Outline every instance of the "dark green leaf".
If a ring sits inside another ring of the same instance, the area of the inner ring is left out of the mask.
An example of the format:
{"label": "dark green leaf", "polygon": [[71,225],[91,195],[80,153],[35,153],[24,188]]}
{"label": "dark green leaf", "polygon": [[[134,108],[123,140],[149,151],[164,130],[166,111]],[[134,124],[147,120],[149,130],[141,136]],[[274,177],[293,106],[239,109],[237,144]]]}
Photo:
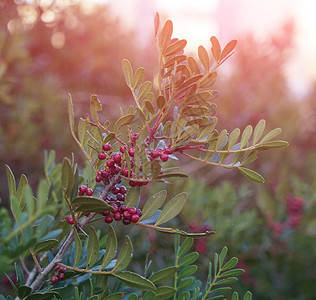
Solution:
{"label": "dark green leaf", "polygon": [[179,257],[183,256],[186,252],[190,250],[193,244],[193,238],[186,238],[182,244],[179,248],[179,250],[177,256]]}
{"label": "dark green leaf", "polygon": [[127,267],[130,262],[132,257],[133,247],[130,239],[129,236],[126,236],[127,241],[125,243],[121,249],[118,256],[115,266],[113,270],[113,271],[117,272],[121,271]]}
{"label": "dark green leaf", "polygon": [[249,291],[247,291],[244,296],[243,299],[244,300],[252,300],[252,293]]}
{"label": "dark green leaf", "polygon": [[224,260],[225,260],[228,250],[229,249],[225,246],[226,247],[223,247],[219,255],[219,267],[222,268]]}
{"label": "dark green leaf", "polygon": [[120,300],[124,298],[126,294],[127,293],[120,292],[122,293],[114,293],[104,298],[104,300]]}
{"label": "dark green leaf", "polygon": [[5,165],[6,169],[8,183],[9,191],[9,195],[11,196],[16,194],[16,183],[14,175],[12,171],[8,165]]}
{"label": "dark green leaf", "polygon": [[[63,159],[62,170],[62,183],[65,194],[67,195],[73,188],[75,181],[74,175],[70,161],[66,158]],[[38,200],[42,200],[39,198],[38,196]]]}
{"label": "dark green leaf", "polygon": [[99,241],[94,228],[92,226],[88,225],[85,229],[86,233],[90,236],[88,237],[87,256],[87,266],[88,268],[93,266],[98,259],[99,255]]}
{"label": "dark green leaf", "polygon": [[59,243],[58,240],[54,239],[47,239],[49,240],[42,241],[36,244],[33,250],[34,252],[35,253],[40,252],[44,252],[57,247]]}
{"label": "dark green leaf", "polygon": [[17,286],[21,286],[25,284],[25,280],[23,271],[21,267],[16,263],[14,263],[15,267],[16,276],[17,280]]}
{"label": "dark green leaf", "polygon": [[172,219],[179,214],[186,202],[188,196],[189,195],[185,192],[179,194],[174,197],[166,204],[161,213],[156,223],[154,224],[157,226],[166,222]]}
{"label": "dark green leaf", "polygon": [[76,267],[82,256],[82,244],[76,228],[74,228],[74,234],[75,250],[75,256],[74,267]]}
{"label": "dark green leaf", "polygon": [[143,300],[154,300],[156,299],[156,295],[155,292],[151,291],[147,291],[144,295],[142,299]]}
{"label": "dark green leaf", "polygon": [[76,198],[72,201],[72,205],[79,205],[76,209],[77,211],[86,212],[95,212],[112,211],[113,207],[104,201],[98,198],[91,197],[85,196],[81,196]]}
{"label": "dark green leaf", "polygon": [[231,270],[221,273],[219,277],[223,277],[236,276],[240,275],[244,273],[244,270],[242,269],[235,269]]}
{"label": "dark green leaf", "polygon": [[112,275],[119,279],[127,285],[133,288],[141,290],[155,290],[156,288],[154,284],[149,280],[139,274],[128,271],[121,271],[123,272],[113,273]]}
{"label": "dark green leaf", "polygon": [[172,279],[177,271],[177,268],[173,266],[163,269],[162,269],[153,274],[149,279],[155,284],[158,284],[169,281],[171,279]]}
{"label": "dark green leaf", "polygon": [[175,288],[167,286],[160,286],[162,287],[158,287],[155,292],[156,292],[156,299],[162,300],[163,299],[169,299],[178,291]]}
{"label": "dark green leaf", "polygon": [[195,265],[190,265],[185,267],[179,272],[178,277],[179,278],[187,277],[193,275],[197,270],[197,266]]}
{"label": "dark green leaf", "polygon": [[222,267],[222,271],[228,270],[235,267],[236,266],[238,262],[238,258],[234,257],[232,258]]}
{"label": "dark green leaf", "polygon": [[226,284],[230,284],[239,280],[235,277],[229,277],[229,278],[217,281],[215,284],[215,285]]}
{"label": "dark green leaf", "polygon": [[59,299],[60,299],[60,297],[58,293],[56,292],[49,292],[45,293],[35,293],[31,295],[27,296],[26,300],[50,300],[54,298],[52,297],[55,297]]}
{"label": "dark green leaf", "polygon": [[211,291],[212,295],[214,293],[221,293],[231,290],[231,287],[220,287],[222,288],[212,289]]}
{"label": "dark green leaf", "polygon": [[115,232],[112,226],[110,224],[109,226],[108,235],[106,245],[106,251],[100,270],[103,270],[114,258],[117,252],[117,240]]}
{"label": "dark green leaf", "polygon": [[189,288],[191,286],[195,279],[194,277],[190,277],[186,278],[180,279],[177,286],[178,290],[185,289]]}
{"label": "dark green leaf", "polygon": [[21,285],[18,289],[18,294],[19,298],[23,299],[31,293],[32,291],[31,287],[23,285],[22,287]]}
{"label": "dark green leaf", "polygon": [[162,190],[149,198],[146,202],[142,210],[142,214],[143,213],[139,221],[144,220],[155,214],[158,209],[162,206],[166,198],[167,192],[164,190]]}

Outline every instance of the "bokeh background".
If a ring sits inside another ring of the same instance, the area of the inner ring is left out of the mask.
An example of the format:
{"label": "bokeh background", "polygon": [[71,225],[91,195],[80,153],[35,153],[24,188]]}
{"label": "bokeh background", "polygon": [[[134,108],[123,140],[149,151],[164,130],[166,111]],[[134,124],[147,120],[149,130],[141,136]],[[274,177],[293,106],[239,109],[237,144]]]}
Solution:
{"label": "bokeh background", "polygon": [[[42,174],[44,150],[55,149],[59,159],[74,152],[79,161],[83,160],[68,130],[67,107],[67,94],[72,93],[77,117],[85,115],[89,109],[89,97],[93,93],[98,95],[104,107],[104,120],[115,120],[120,108],[128,106],[132,100],[125,83],[121,69],[121,59],[128,58],[134,67],[145,66],[146,80],[152,80],[156,71],[157,55],[153,35],[153,17],[157,10],[163,18],[171,18],[174,23],[174,37],[188,39],[187,54],[196,56],[198,44],[210,49],[210,36],[216,35],[223,46],[231,39],[238,39],[237,51],[220,70],[216,87],[221,93],[215,101],[218,106],[219,129],[243,128],[248,124],[254,125],[264,117],[269,128],[282,127],[282,138],[291,144],[286,150],[265,152],[252,166],[267,179],[263,187],[248,182],[236,172],[207,167],[185,160],[180,162],[193,179],[176,182],[168,188],[171,192],[184,187],[191,195],[191,203],[181,215],[178,225],[192,231],[211,229],[217,231],[214,237],[196,242],[195,247],[200,253],[201,278],[205,277],[207,261],[226,244],[231,254],[240,257],[240,266],[247,271],[237,289],[253,291],[255,299],[315,299],[316,261],[316,36],[316,1],[300,0],[233,0],[198,0],[194,1],[164,0],[106,0],[102,1],[0,0],[0,189],[1,205],[7,205],[7,186],[4,164],[10,165],[16,176],[25,173],[34,189]],[[141,258],[151,245],[151,253],[158,261],[167,261],[169,254],[156,251],[161,247],[167,248],[166,243],[149,232],[149,236],[139,235],[137,257]]]}

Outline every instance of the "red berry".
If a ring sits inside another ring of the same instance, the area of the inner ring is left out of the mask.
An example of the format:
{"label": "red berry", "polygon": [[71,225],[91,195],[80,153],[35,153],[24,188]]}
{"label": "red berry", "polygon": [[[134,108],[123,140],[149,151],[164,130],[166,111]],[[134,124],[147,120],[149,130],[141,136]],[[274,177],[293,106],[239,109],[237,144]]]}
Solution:
{"label": "red berry", "polygon": [[82,184],[79,188],[79,191],[83,193],[85,193],[87,190],[87,186],[83,185]]}
{"label": "red berry", "polygon": [[173,149],[172,151],[168,146],[167,148],[165,148],[164,152],[167,154],[172,154],[173,153]]}
{"label": "red berry", "polygon": [[105,218],[105,222],[108,223],[108,224],[113,222],[113,220],[112,216],[108,215],[110,216],[108,216]]}
{"label": "red berry", "polygon": [[129,209],[128,207],[128,212],[133,215],[136,214],[136,210],[137,211],[135,207],[130,207]]}
{"label": "red berry", "polygon": [[86,194],[83,192],[79,191],[78,194],[80,196],[84,196]]}
{"label": "red berry", "polygon": [[151,155],[152,158],[158,158],[160,154],[158,150],[153,150],[150,155]]}
{"label": "red berry", "polygon": [[108,151],[111,150],[111,145],[107,143],[108,144],[104,144],[102,147],[104,151]]}
{"label": "red berry", "polygon": [[131,217],[131,215],[129,211],[124,211],[123,214],[123,218],[126,219],[130,219]]}
{"label": "red berry", "polygon": [[120,189],[119,188],[115,186],[116,187],[111,188],[113,189],[111,190],[114,195],[117,195],[119,193]]}
{"label": "red berry", "polygon": [[110,215],[110,211],[105,211],[101,213],[103,216],[109,216]]}
{"label": "red berry", "polygon": [[101,177],[105,179],[109,177],[110,175],[110,171],[108,170],[102,170],[101,173]]}
{"label": "red berry", "polygon": [[101,160],[105,160],[106,158],[106,153],[105,152],[101,152],[100,154],[99,152],[98,158]]}
{"label": "red berry", "polygon": [[160,157],[163,162],[165,162],[169,159],[169,155],[165,153],[162,153]]}
{"label": "red berry", "polygon": [[67,218],[67,222],[70,224],[74,224],[74,221],[72,215],[69,215]]}
{"label": "red berry", "polygon": [[129,185],[132,187],[136,186],[138,184],[134,181],[129,181]]}
{"label": "red berry", "polygon": [[137,209],[136,212],[137,215],[142,216],[142,211],[139,209]]}
{"label": "red berry", "polygon": [[112,203],[113,210],[111,212],[114,214],[118,212],[119,212],[119,210],[118,205],[114,203],[113,205]]}
{"label": "red berry", "polygon": [[109,170],[111,175],[115,175],[117,171],[115,167],[113,167],[109,168]]}
{"label": "red berry", "polygon": [[115,164],[115,162],[112,158],[108,160],[107,160],[106,164],[109,168],[113,168]]}
{"label": "red berry", "polygon": [[58,277],[54,276],[50,278],[52,279],[50,280],[52,284],[57,284],[58,282]]}
{"label": "red berry", "polygon": [[60,268],[60,266],[58,265],[53,269],[56,271],[58,271]]}
{"label": "red berry", "polygon": [[93,194],[93,190],[90,188],[88,188],[86,194],[88,196],[92,196]]}
{"label": "red berry", "polygon": [[65,278],[65,274],[64,273],[60,273],[58,276],[59,281],[60,280],[63,280]]}
{"label": "red berry", "polygon": [[131,217],[131,221],[134,223],[138,222],[140,217],[138,214],[133,214]]}
{"label": "red berry", "polygon": [[125,186],[121,186],[120,189],[120,193],[122,194],[126,194],[127,190]]}
{"label": "red berry", "polygon": [[125,194],[118,193],[116,197],[117,200],[120,201],[124,201],[126,196],[125,195]]}
{"label": "red berry", "polygon": [[114,220],[118,221],[121,220],[122,216],[119,212],[115,213],[113,216]]}
{"label": "red berry", "polygon": [[129,225],[131,223],[131,219],[123,219],[123,224],[125,225]]}
{"label": "red berry", "polygon": [[134,157],[135,150],[133,149],[135,148],[131,148],[130,150],[129,148],[129,155],[132,157]]}
{"label": "red berry", "polygon": [[103,179],[99,176],[96,176],[95,181],[97,182],[101,182],[102,180]]}
{"label": "red berry", "polygon": [[121,154],[119,153],[117,153],[112,156],[114,157],[112,157],[116,164],[120,164],[121,162]]}
{"label": "red berry", "polygon": [[128,177],[128,172],[129,174],[128,169],[129,168],[125,168],[123,171],[123,175],[126,177]]}
{"label": "red berry", "polygon": [[123,212],[128,210],[127,206],[123,205],[122,207],[121,205],[121,211]]}
{"label": "red berry", "polygon": [[119,149],[120,152],[123,153],[124,153],[125,147],[123,144]]}

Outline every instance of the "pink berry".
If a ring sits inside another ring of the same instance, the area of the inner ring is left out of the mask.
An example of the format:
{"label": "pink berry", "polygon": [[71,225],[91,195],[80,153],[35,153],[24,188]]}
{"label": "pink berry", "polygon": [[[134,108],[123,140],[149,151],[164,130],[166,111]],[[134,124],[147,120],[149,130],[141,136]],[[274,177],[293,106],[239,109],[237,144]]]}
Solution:
{"label": "pink berry", "polygon": [[121,220],[122,216],[119,212],[115,213],[113,216],[114,220],[118,221]]}
{"label": "pink berry", "polygon": [[106,153],[105,152],[101,152],[100,154],[99,152],[98,158],[101,160],[105,160],[106,158]]}
{"label": "pink berry", "polygon": [[59,281],[60,280],[64,280],[65,276],[65,274],[64,273],[60,273],[58,276]]}
{"label": "pink berry", "polygon": [[129,209],[128,207],[128,212],[133,215],[134,214],[136,214],[136,210],[137,211],[135,207],[130,207]]}
{"label": "pink berry", "polygon": [[160,157],[163,162],[164,162],[168,161],[169,157],[169,155],[165,153],[162,153]]}
{"label": "pink berry", "polygon": [[107,143],[108,144],[104,144],[102,147],[104,151],[108,151],[111,150],[111,145]]}
{"label": "pink berry", "polygon": [[112,157],[116,164],[120,164],[121,162],[121,154],[119,153],[117,153],[112,156],[114,157]]}
{"label": "pink berry", "polygon": [[108,215],[110,216],[108,216],[105,218],[105,222],[108,223],[108,224],[113,222],[113,220],[112,216]]}
{"label": "pink berry", "polygon": [[131,222],[135,223],[139,221],[140,216],[137,214],[133,214],[131,217]]}
{"label": "pink berry", "polygon": [[120,193],[122,194],[126,194],[127,190],[125,186],[121,186],[120,189]]}
{"label": "pink berry", "polygon": [[79,191],[83,193],[85,193],[87,190],[87,186],[83,185],[82,184],[79,188]]}
{"label": "pink berry", "polygon": [[70,224],[74,224],[74,221],[72,215],[69,215],[67,218],[67,222]]}
{"label": "pink berry", "polygon": [[93,190],[90,188],[88,188],[86,194],[88,196],[92,196],[93,194]]}
{"label": "pink berry", "polygon": [[54,276],[50,278],[52,279],[50,280],[52,284],[57,284],[58,282],[58,277]]}
{"label": "pink berry", "polygon": [[123,224],[125,225],[129,225],[131,223],[131,219],[123,219]]}
{"label": "pink berry", "polygon": [[108,160],[107,160],[106,164],[109,168],[113,168],[115,166],[115,162],[112,158]]}
{"label": "pink berry", "polygon": [[123,153],[124,153],[125,149],[125,147],[123,144],[119,149],[120,152]]}
{"label": "pink berry", "polygon": [[166,148],[165,148],[164,152],[167,154],[171,154],[174,152],[168,147]]}
{"label": "pink berry", "polygon": [[129,148],[129,155],[132,157],[134,157],[135,150],[133,149],[135,148],[131,148],[130,150]]}

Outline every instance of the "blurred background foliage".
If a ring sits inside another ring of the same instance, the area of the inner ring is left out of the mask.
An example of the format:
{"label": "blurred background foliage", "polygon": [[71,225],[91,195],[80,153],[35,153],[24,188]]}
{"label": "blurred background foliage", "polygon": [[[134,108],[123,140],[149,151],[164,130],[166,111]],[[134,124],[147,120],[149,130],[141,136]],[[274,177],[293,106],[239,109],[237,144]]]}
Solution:
{"label": "blurred background foliage", "polygon": [[[181,215],[179,226],[192,231],[211,229],[217,231],[215,236],[195,243],[195,248],[201,253],[202,279],[206,273],[203,267],[215,251],[219,251],[225,245],[229,246],[231,256],[240,257],[240,266],[246,270],[240,290],[252,290],[255,299],[315,299],[314,285],[316,272],[312,266],[316,263],[315,243],[316,231],[316,169],[315,135],[316,121],[316,85],[304,98],[291,92],[284,74],[284,67],[291,56],[295,24],[288,22],[263,43],[250,36],[237,37],[239,42],[237,50],[224,72],[220,73],[216,86],[221,94],[215,101],[218,106],[219,129],[243,128],[248,124],[254,125],[262,118],[266,120],[269,128],[281,127],[283,131],[282,138],[290,143],[290,147],[261,156],[255,163],[254,168],[266,177],[266,182],[262,187],[249,182],[235,172],[217,168],[211,168],[186,160],[180,161],[184,169],[193,179],[175,182],[167,188],[170,196],[182,187],[191,194],[190,203]],[[146,47],[139,49],[134,32],[123,29],[119,20],[112,17],[107,6],[99,4],[88,9],[83,3],[65,1],[65,3],[52,1],[49,5],[41,5],[39,0],[29,4],[6,1],[0,3],[0,197],[6,206],[7,188],[4,164],[10,165],[16,176],[26,173],[34,189],[42,174],[44,149],[55,149],[60,158],[72,152],[79,153],[68,130],[67,107],[67,92],[71,93],[76,102],[77,116],[84,116],[88,108],[90,94],[95,93],[99,95],[107,114],[104,119],[112,120],[118,115],[120,106],[128,106],[131,101],[121,69],[121,60],[126,57],[136,66],[145,66],[145,77],[151,78],[155,72],[156,53],[151,39]],[[136,231],[138,251],[135,255],[137,269],[142,267],[144,255],[150,247],[153,260],[158,264],[170,260],[172,248],[168,246],[168,239],[158,239],[152,232],[145,235]],[[162,253],[156,250],[162,246],[171,251]]]}

